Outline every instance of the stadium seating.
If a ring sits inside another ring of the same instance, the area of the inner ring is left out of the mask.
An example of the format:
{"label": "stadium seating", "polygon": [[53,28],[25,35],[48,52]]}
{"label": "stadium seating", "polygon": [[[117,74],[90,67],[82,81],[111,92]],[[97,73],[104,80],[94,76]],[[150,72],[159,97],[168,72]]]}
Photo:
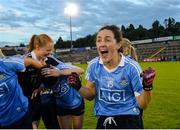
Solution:
{"label": "stadium seating", "polygon": [[[146,43],[133,44],[133,45],[136,49],[136,53],[137,51],[139,61],[180,61],[180,41],[166,41],[162,42]],[[80,63],[86,63],[95,57],[99,55],[98,54],[95,47],[90,48],[92,49],[81,49],[79,52],[79,49],[75,49],[72,51],[68,51],[56,52],[56,56],[60,59],[65,62]],[[16,48],[1,48],[3,53],[8,56],[11,55],[19,54],[23,54],[27,52],[27,49],[21,48],[20,50]]]}
{"label": "stadium seating", "polygon": [[[180,60],[180,41],[168,41],[164,42],[148,43],[134,44],[134,46],[136,49],[138,55],[139,61],[148,61],[149,60],[146,60],[147,58],[152,59],[150,61],[175,61]],[[65,53],[59,53],[58,55],[62,61],[63,60],[65,62],[82,63],[86,63],[92,59],[93,58],[97,56],[98,56],[97,50],[93,48],[93,49],[81,51],[79,52],[77,51]]]}

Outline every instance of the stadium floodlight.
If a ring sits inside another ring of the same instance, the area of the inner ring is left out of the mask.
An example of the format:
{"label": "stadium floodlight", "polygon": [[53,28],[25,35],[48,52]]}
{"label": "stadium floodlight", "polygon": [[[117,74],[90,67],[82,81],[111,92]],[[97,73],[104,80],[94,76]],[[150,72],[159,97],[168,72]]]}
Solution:
{"label": "stadium floodlight", "polygon": [[78,11],[78,6],[77,5],[73,3],[70,3],[65,7],[64,12],[66,15],[70,16],[70,31],[71,45],[71,50],[73,48],[72,37],[72,16],[73,16],[77,15]]}

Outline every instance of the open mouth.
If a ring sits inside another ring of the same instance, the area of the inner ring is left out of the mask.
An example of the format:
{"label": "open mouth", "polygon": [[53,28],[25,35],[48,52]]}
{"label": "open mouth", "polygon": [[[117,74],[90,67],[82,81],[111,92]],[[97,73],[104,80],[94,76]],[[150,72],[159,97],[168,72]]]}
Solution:
{"label": "open mouth", "polygon": [[101,51],[99,52],[103,55],[108,53],[108,51]]}
{"label": "open mouth", "polygon": [[107,58],[108,56],[108,51],[106,50],[107,51],[104,50],[100,51],[100,53],[102,58]]}

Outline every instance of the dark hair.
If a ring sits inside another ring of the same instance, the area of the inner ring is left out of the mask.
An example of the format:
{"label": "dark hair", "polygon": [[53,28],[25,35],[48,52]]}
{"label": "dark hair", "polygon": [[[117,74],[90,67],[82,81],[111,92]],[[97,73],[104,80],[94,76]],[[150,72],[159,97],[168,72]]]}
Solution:
{"label": "dark hair", "polygon": [[99,32],[105,29],[112,31],[114,35],[114,37],[118,43],[119,42],[122,40],[122,33],[119,27],[115,25],[105,25],[107,26],[102,26],[104,27],[100,28],[98,32]]}
{"label": "dark hair", "polygon": [[29,47],[28,52],[32,52],[30,51],[34,50],[36,44],[37,45],[41,47],[46,45],[47,44],[51,42],[53,43],[53,40],[46,34],[41,34],[39,35],[33,35],[31,38],[30,42],[29,43]]}

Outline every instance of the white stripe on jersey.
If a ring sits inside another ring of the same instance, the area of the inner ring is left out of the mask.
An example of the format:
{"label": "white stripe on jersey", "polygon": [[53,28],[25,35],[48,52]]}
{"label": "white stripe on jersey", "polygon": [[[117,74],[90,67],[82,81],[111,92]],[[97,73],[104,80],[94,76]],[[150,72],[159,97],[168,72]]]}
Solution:
{"label": "white stripe on jersey", "polygon": [[7,59],[9,60],[5,60],[2,62],[9,63],[16,63],[20,64],[24,66],[24,62],[23,61],[25,60],[19,60],[18,62],[18,59]]}
{"label": "white stripe on jersey", "polygon": [[[131,60],[130,62],[130,60],[126,58],[128,60],[124,62],[128,63],[133,66],[139,75],[139,77],[140,77],[140,72],[135,63],[134,65]],[[136,91],[135,90],[134,94],[136,97],[140,95],[140,93]],[[139,78],[139,82],[142,82],[141,78],[140,78]]]}
{"label": "white stripe on jersey", "polygon": [[136,64],[136,61],[131,61],[130,59],[126,58],[127,61],[133,64],[133,65],[136,69],[137,71],[138,69],[139,75],[141,73],[141,69],[139,65],[138,67],[138,61]]}
{"label": "white stripe on jersey", "polygon": [[95,58],[91,60],[88,64],[90,66],[92,64],[97,62],[99,58],[100,57],[95,57]]}

